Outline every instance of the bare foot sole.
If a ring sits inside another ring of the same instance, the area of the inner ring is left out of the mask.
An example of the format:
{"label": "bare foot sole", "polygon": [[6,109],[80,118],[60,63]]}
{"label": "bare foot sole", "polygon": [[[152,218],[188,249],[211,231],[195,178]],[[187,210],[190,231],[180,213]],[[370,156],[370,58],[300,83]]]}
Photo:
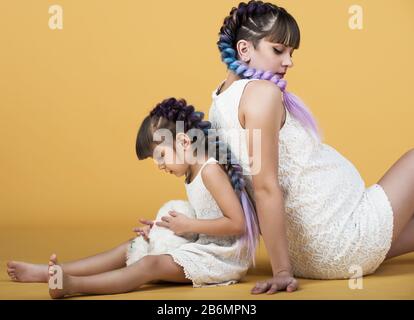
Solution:
{"label": "bare foot sole", "polygon": [[48,280],[48,265],[26,263],[26,262],[15,261],[11,261],[7,263],[7,272],[12,281],[21,282],[41,282],[46,283]]}
{"label": "bare foot sole", "polygon": [[70,295],[70,286],[71,288],[70,279],[70,275],[65,274],[62,269],[58,263],[56,254],[52,254],[50,258],[48,270],[48,275],[49,293],[52,299],[58,299],[66,297],[64,296]]}

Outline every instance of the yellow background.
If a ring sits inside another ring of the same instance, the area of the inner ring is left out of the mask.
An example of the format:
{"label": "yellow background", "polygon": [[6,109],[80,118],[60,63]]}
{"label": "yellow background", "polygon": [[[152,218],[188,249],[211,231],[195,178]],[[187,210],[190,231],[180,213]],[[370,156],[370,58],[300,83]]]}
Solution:
{"label": "yellow background", "polygon": [[[84,228],[106,226],[131,229],[139,217],[151,218],[164,201],[185,197],[183,181],[160,172],[150,160],[138,161],[135,155],[135,138],[140,122],[154,104],[168,96],[184,97],[207,115],[213,89],[226,77],[226,67],[221,63],[216,45],[218,31],[225,16],[238,1],[220,0],[198,1],[191,0],[163,1],[35,0],[0,1],[0,226],[6,228],[67,227]],[[287,0],[274,2],[289,11],[299,23],[302,34],[301,48],[294,53],[294,66],[287,75],[288,90],[300,96],[312,110],[322,129],[327,143],[333,146],[355,164],[368,185],[375,183],[404,152],[413,147],[414,102],[412,97],[414,68],[414,1],[346,0]],[[351,30],[348,26],[348,8],[355,3],[364,8],[364,30]],[[63,8],[63,30],[50,30],[48,7],[59,3]]]}

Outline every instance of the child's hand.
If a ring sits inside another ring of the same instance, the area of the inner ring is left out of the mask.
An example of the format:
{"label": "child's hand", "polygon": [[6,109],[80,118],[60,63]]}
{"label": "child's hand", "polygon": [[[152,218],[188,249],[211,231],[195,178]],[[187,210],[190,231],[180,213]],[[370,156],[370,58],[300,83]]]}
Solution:
{"label": "child's hand", "polygon": [[138,219],[141,223],[147,225],[144,227],[137,227],[133,229],[133,232],[136,232],[138,236],[139,235],[143,236],[146,241],[149,241],[149,233],[154,223],[153,221],[146,220],[142,219]]}
{"label": "child's hand", "polygon": [[189,227],[192,219],[188,218],[185,214],[179,213],[175,211],[169,211],[169,216],[165,216],[161,218],[162,221],[156,223],[157,226],[164,227],[169,229],[173,231],[176,235],[181,236],[182,236],[187,233],[190,233]]}

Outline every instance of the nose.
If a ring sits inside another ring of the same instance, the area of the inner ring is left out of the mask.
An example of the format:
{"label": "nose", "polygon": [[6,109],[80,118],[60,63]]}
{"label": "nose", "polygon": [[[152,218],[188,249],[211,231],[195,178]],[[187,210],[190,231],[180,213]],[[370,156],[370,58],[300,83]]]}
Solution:
{"label": "nose", "polygon": [[283,64],[284,67],[288,67],[289,68],[293,67],[293,62],[291,57],[289,56],[291,55],[286,55],[284,59],[282,64]]}

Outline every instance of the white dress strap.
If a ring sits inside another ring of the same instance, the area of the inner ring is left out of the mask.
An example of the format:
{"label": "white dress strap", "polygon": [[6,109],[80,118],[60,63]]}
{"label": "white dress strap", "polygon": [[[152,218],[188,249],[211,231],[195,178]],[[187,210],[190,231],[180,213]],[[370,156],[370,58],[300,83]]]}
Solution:
{"label": "white dress strap", "polygon": [[[207,164],[216,162],[215,163],[219,162],[213,157],[208,158],[205,162],[201,167],[191,182],[186,182],[185,185],[187,187],[193,186],[195,183],[201,176],[202,171]],[[202,178],[201,181],[202,183]]]}
{"label": "white dress strap", "polygon": [[[201,167],[197,174],[196,178],[201,177],[202,171],[205,167],[208,164],[212,163],[216,163],[218,162],[215,158],[211,157],[210,158],[206,160],[206,161]],[[202,182],[202,179],[201,180]]]}
{"label": "white dress strap", "polygon": [[202,166],[199,171],[199,175],[203,169],[207,164],[211,163],[215,163],[219,162],[213,157],[210,157]]}

